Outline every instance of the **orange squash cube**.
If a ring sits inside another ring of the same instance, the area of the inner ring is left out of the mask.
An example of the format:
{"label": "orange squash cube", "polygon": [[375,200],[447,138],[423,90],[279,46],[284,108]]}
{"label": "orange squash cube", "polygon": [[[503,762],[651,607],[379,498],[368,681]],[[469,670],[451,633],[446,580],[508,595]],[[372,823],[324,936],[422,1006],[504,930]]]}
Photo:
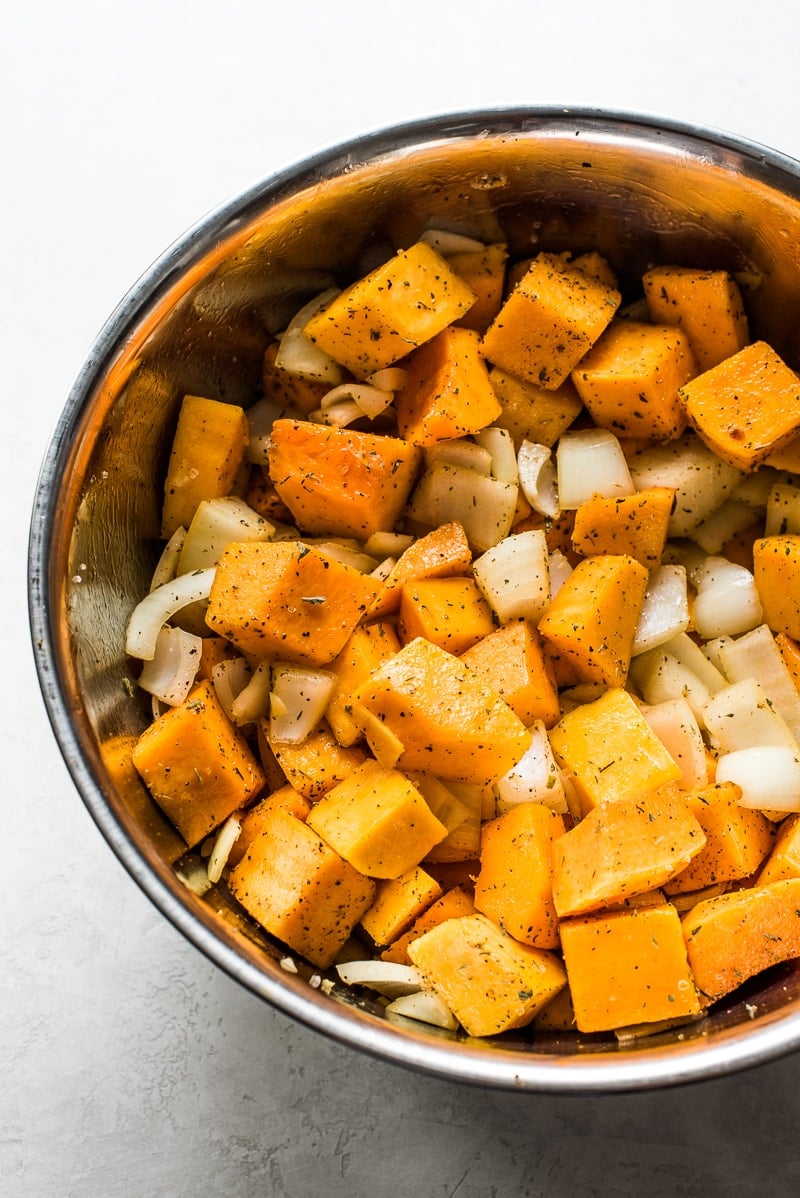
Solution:
{"label": "orange squash cube", "polygon": [[448,327],[412,354],[403,362],[408,380],[395,396],[398,432],[410,444],[424,446],[474,433],[491,424],[500,412],[500,405],[489,380],[488,371],[480,351],[479,336],[474,330]]}
{"label": "orange squash cube", "polygon": [[783,633],[796,640],[800,639],[800,535],[788,533],[757,539],[753,545],[753,570],[757,592],[762,605],[764,620],[772,631],[778,634]]}
{"label": "orange squash cube", "polygon": [[620,303],[620,293],[582,271],[569,266],[555,255],[540,254],[533,261],[527,271],[510,294],[483,338],[483,352],[491,362],[512,374],[553,391],[560,386],[609,324]]}
{"label": "orange squash cube", "polygon": [[743,471],[752,471],[793,439],[800,431],[800,379],[768,344],[758,340],[684,385],[679,392],[690,422],[706,445],[723,461]]}
{"label": "orange squash cube", "polygon": [[490,369],[489,379],[501,405],[501,414],[494,420],[495,425],[506,429],[511,435],[517,451],[524,439],[551,448],[576,419],[583,406],[572,381],[568,378],[555,390],[549,390],[538,384],[523,380],[495,366]]}
{"label": "orange squash cube", "polygon": [[416,787],[400,772],[383,767],[376,760],[368,759],[347,778],[325,794],[316,804],[308,816],[308,824],[360,872],[374,878],[395,879],[419,863],[433,845],[446,836],[446,829],[433,815]]}
{"label": "orange squash cube", "polygon": [[408,944],[408,954],[413,964],[421,971],[429,985],[442,997],[469,1035],[478,1037],[493,1035],[528,1024],[567,982],[564,969],[556,954],[521,944],[500,930],[489,918],[479,914],[447,920]]}
{"label": "orange squash cube", "polygon": [[571,542],[574,552],[587,556],[602,554],[625,554],[634,558],[650,571],[660,564],[667,536],[669,522],[675,499],[675,490],[670,487],[648,487],[630,496],[612,497],[595,495],[581,503],[576,510]]}
{"label": "orange squash cube", "polygon": [[266,796],[242,814],[240,820],[240,833],[230,849],[227,860],[227,868],[233,868],[245,855],[250,845],[270,824],[273,812],[277,809],[282,809],[304,822],[311,808],[311,802],[287,783]]}
{"label": "orange squash cube", "polygon": [[421,636],[451,653],[459,655],[494,629],[492,610],[472,577],[453,577],[449,578],[419,580],[402,587],[397,629],[401,642],[405,644]]}
{"label": "orange squash cube", "polygon": [[400,438],[328,426],[307,421],[280,419],[274,422],[270,431],[269,473],[278,495],[306,534],[352,537],[363,541],[377,531],[393,529],[408,499],[421,459],[421,450]]}
{"label": "orange squash cube", "polygon": [[235,811],[247,805],[265,785],[264,775],[245,738],[229,721],[210,683],[205,680],[192,689],[182,704],[165,712],[146,728],[133,749],[132,760],[154,799],[191,847],[196,845]]}
{"label": "orange squash cube", "polygon": [[655,1022],[700,1014],[701,1006],[689,965],[679,916],[671,904],[660,904],[564,920],[561,924],[561,941],[577,1027],[584,1032],[599,1032],[634,1024]]}
{"label": "orange squash cube", "polygon": [[685,333],[678,329],[622,320],[611,324],[583,358],[571,376],[578,394],[598,426],[609,429],[618,435],[668,440],[681,435],[686,425],[686,413],[678,395],[679,388],[699,372]]}
{"label": "orange squash cube", "polygon": [[275,808],[265,830],[250,844],[244,857],[228,877],[228,884],[233,894],[254,919],[270,933],[319,968],[327,968],[335,959],[374,897],[375,884],[347,863],[305,823],[281,808]]}
{"label": "orange squash cube", "polygon": [[356,569],[331,558],[300,541],[232,543],[223,551],[217,566],[206,615],[207,626],[236,644],[243,652],[257,657],[312,666],[325,666],[337,656],[377,595],[380,586]]}
{"label": "orange squash cube", "polygon": [[449,254],[447,260],[450,267],[469,288],[476,298],[466,313],[454,322],[456,326],[475,330],[482,334],[495,317],[502,303],[508,250],[505,243],[493,243],[479,250],[470,250]]}
{"label": "orange squash cube", "polygon": [[393,941],[428,907],[442,896],[442,889],[438,882],[419,866],[415,866],[396,878],[380,880],[376,885],[375,897],[360,921],[362,927],[376,945],[386,945]]}
{"label": "orange squash cube", "polygon": [[425,579],[467,575],[471,572],[472,553],[464,528],[458,521],[444,523],[416,540],[403,552],[385,580],[384,587],[376,599],[370,611],[372,617],[390,615],[398,610],[403,585],[408,582]]}
{"label": "orange squash cube", "polygon": [[307,337],[358,378],[363,378],[405,357],[411,347],[420,346],[468,311],[475,302],[475,295],[435,249],[425,242],[418,242],[407,249],[401,250],[387,262],[343,291],[308,321],[303,330]]}
{"label": "orange squash cube", "polygon": [[562,712],[554,676],[546,660],[538,632],[525,620],[518,620],[494,629],[461,655],[461,660],[504,700],[527,727],[539,719],[549,728],[557,722]]}
{"label": "orange squash cube", "polygon": [[685,332],[700,370],[705,371],[741,350],[749,341],[748,324],[739,287],[726,271],[703,270],[677,266],[655,267],[645,273],[642,280],[648,310],[653,323],[678,326]]}
{"label": "orange squash cube", "polygon": [[353,691],[368,678],[372,670],[391,658],[400,649],[401,645],[393,625],[384,620],[370,625],[356,627],[342,650],[327,668],[336,675],[337,684],[326,712],[326,718],[339,744],[346,747],[353,745],[362,736],[350,713]]}
{"label": "orange squash cube", "polygon": [[[289,784],[305,798],[313,802],[353,773],[367,758],[366,751],[362,745],[343,746],[336,740],[327,724],[323,722],[308,737],[297,743],[273,742],[270,746],[276,762]],[[262,721],[262,727],[268,743],[268,721]]]}
{"label": "orange squash cube", "polygon": [[237,476],[243,463],[249,435],[247,419],[241,406],[187,394],[182,402],[167,471],[162,517],[162,535],[166,540],[181,526],[188,527],[199,503],[203,500],[223,497],[232,493]]}
{"label": "orange squash cube", "polygon": [[411,927],[391,943],[380,955],[381,959],[402,964],[411,964],[407,950],[410,943],[424,933],[449,919],[474,914],[475,908],[470,894],[462,886],[455,886],[443,894],[415,919]]}
{"label": "orange squash cube", "polygon": [[738,806],[742,791],[733,783],[725,782],[691,790],[683,796],[683,801],[702,828],[706,839],[705,846],[679,874],[663,885],[666,895],[689,892],[719,883],[744,879],[755,873],[764,862],[774,844],[773,826],[761,812]]}
{"label": "orange squash cube", "polygon": [[543,949],[556,949],[559,944],[558,924],[552,891],[554,843],[565,833],[563,817],[538,803],[531,802],[522,804],[483,825],[480,854],[481,868],[475,882],[474,902],[476,909],[489,917],[517,941]]}
{"label": "orange squash cube", "polygon": [[757,879],[758,886],[789,878],[800,878],[800,815],[795,814],[787,817],[781,825],[776,839]]}

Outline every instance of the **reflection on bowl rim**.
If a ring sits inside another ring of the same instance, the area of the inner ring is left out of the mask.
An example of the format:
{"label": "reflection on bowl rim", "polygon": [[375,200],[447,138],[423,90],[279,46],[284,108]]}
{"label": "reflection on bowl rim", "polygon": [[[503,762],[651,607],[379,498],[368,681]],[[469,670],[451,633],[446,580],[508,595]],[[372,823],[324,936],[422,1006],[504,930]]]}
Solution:
{"label": "reflection on bowl rim", "polygon": [[76,730],[74,715],[59,676],[59,657],[53,609],[59,585],[49,553],[58,504],[60,482],[68,466],[75,433],[94,387],[131,329],[182,272],[258,209],[357,165],[404,155],[422,146],[478,136],[486,129],[496,134],[538,132],[552,125],[601,130],[609,140],[620,134],[628,145],[637,134],[652,148],[654,138],[693,144],[734,166],[745,163],[751,176],[767,179],[783,191],[793,179],[800,199],[800,162],[736,136],[652,116],[608,110],[534,107],[467,111],[401,124],[344,142],[270,176],[214,210],[187,231],[140,277],[106,322],[74,384],[46,452],[35,496],[29,543],[29,614],[36,666],[47,713],[67,768],[90,814],[121,863],[155,905],[186,938],[229,975],[280,1010],[334,1040],[388,1061],[450,1080],[525,1091],[583,1093],[637,1090],[713,1078],[776,1058],[800,1047],[800,1010],[786,1015],[776,1011],[753,1023],[715,1029],[713,1039],[691,1038],[656,1047],[639,1044],[635,1051],[601,1051],[567,1056],[507,1049],[500,1043],[450,1044],[423,1030],[400,1030],[374,1015],[340,1004],[274,964],[261,970],[238,953],[235,942],[201,905],[183,900],[150,866],[109,805]]}

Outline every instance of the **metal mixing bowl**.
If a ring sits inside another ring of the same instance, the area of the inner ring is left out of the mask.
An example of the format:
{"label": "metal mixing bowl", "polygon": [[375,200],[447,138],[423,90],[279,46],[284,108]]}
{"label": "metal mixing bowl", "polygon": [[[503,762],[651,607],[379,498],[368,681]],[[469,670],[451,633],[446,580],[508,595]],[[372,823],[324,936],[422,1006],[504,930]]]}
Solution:
{"label": "metal mixing bowl", "polygon": [[121,862],[165,916],[220,967],[276,1007],[343,1043],[430,1074],[496,1087],[581,1093],[654,1087],[718,1075],[784,1054],[800,1045],[800,973],[791,966],[770,972],[700,1023],[620,1046],[614,1037],[518,1034],[480,1043],[385,1020],[376,1006],[325,993],[280,968],[280,951],[246,921],[218,887],[201,899],[185,883],[176,840],[125,762],[124,749],[146,724],[146,709],[133,694],[123,634],[133,604],[146,590],[157,554],[163,475],[178,402],[188,392],[249,405],[257,397],[264,347],[303,300],[379,254],[387,232],[400,241],[410,242],[427,223],[509,243],[512,254],[597,248],[610,259],[627,291],[653,261],[729,268],[742,278],[753,336],[766,338],[796,369],[800,364],[800,163],[729,136],[622,114],[556,109],[475,112],[402,126],[337,147],[259,184],[196,225],[145,274],[106,323],[72,391],[44,462],[33,515],[30,549],[30,612],[36,661],[47,709],[64,758],[87,807]]}

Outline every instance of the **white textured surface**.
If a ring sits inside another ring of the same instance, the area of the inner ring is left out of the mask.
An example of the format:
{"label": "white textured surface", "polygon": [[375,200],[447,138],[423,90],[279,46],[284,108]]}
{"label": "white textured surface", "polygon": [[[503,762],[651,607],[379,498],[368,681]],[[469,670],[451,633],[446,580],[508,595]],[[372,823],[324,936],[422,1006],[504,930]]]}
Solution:
{"label": "white textured surface", "polygon": [[798,1057],[739,1076],[678,1091],[584,1101],[489,1093],[419,1077],[342,1050],[270,1010],[209,965],[161,919],[118,865],[89,821],[54,747],[33,676],[25,613],[25,556],[28,516],[38,464],[64,398],[98,329],[133,281],[188,224],[255,180],[331,143],[403,118],[499,104],[558,103],[634,109],[724,128],[800,156],[796,63],[800,21],[795,0],[693,2],[548,5],[522,0],[299,3],[130,0],[30,0],[5,8],[0,39],[4,244],[0,306],[4,424],[0,543],[3,547],[2,644],[8,686],[3,698],[2,885],[0,896],[0,1194],[97,1198],[134,1195],[359,1195],[478,1198],[511,1195],[793,1195],[800,1192]]}

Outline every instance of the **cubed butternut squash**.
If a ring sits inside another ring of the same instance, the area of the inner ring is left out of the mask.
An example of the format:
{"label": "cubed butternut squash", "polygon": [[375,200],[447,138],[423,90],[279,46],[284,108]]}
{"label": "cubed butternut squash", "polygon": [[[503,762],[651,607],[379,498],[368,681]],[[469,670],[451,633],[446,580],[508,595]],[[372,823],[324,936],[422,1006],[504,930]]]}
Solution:
{"label": "cubed butternut squash", "polygon": [[582,271],[569,266],[555,255],[539,254],[508,297],[483,338],[483,352],[491,362],[512,374],[548,389],[559,388],[610,322],[620,303],[620,293]]}
{"label": "cubed butternut squash", "polygon": [[523,380],[495,366],[490,369],[489,379],[501,405],[501,413],[494,421],[495,426],[507,429],[518,451],[523,439],[552,448],[561,435],[575,421],[583,406],[572,381],[568,378],[556,390],[549,390],[538,384]]}
{"label": "cubed butternut squash", "polygon": [[628,691],[616,687],[592,702],[578,706],[566,713],[550,733],[550,740],[556,760],[571,782],[584,814],[603,803],[625,799],[634,800],[641,795],[678,780],[681,775],[680,768],[650,727]]}
{"label": "cubed butternut squash", "polygon": [[305,798],[313,802],[353,773],[368,757],[363,745],[342,746],[335,738],[330,728],[324,721],[307,737],[298,743],[278,742],[269,742],[269,721],[264,720],[262,727],[276,762],[289,784]]}
{"label": "cubed butternut squash", "polygon": [[757,340],[682,386],[680,394],[690,422],[702,440],[721,460],[740,470],[752,471],[792,440],[800,431],[800,379],[767,343]]}
{"label": "cubed butternut squash", "polygon": [[450,267],[469,288],[476,298],[468,311],[454,322],[457,326],[483,333],[495,317],[502,303],[505,280],[505,269],[508,256],[508,249],[506,243],[493,243],[481,249],[461,251],[448,255],[447,261]]}
{"label": "cubed butternut squash", "polygon": [[595,495],[581,503],[576,510],[571,542],[574,552],[586,556],[601,554],[624,554],[634,558],[650,571],[660,564],[667,536],[669,522],[675,500],[675,490],[670,487],[647,487],[630,496],[612,497]]}
{"label": "cubed butternut squash", "polygon": [[756,588],[763,610],[763,619],[772,631],[778,634],[783,633],[796,640],[800,638],[800,534],[789,533],[756,539],[753,545],[753,570]]}
{"label": "cubed butternut squash", "polygon": [[611,324],[581,360],[571,377],[580,398],[597,426],[609,429],[618,435],[668,440],[680,435],[686,427],[687,418],[678,390],[699,372],[686,335],[680,329],[646,324],[629,320],[620,320]]}
{"label": "cubed butternut squash", "polygon": [[514,712],[459,659],[423,638],[416,638],[382,666],[353,695],[353,718],[364,730],[369,744],[373,733],[369,715],[398,740],[402,750],[396,762],[400,769],[423,772],[435,771],[442,778],[485,784],[504,774],[520,758],[530,743],[530,734]]}
{"label": "cubed butternut squash", "polygon": [[351,866],[308,826],[285,809],[276,807],[263,831],[249,846],[245,855],[228,876],[228,884],[233,894],[254,919],[271,934],[319,968],[327,968],[335,959],[374,897],[375,884]]}
{"label": "cubed butternut squash", "polygon": [[250,845],[270,824],[273,812],[279,808],[289,812],[296,818],[305,821],[311,807],[311,802],[287,783],[263,798],[240,816],[240,832],[229,852],[226,865],[232,869],[245,855]]}
{"label": "cubed butternut squash", "polygon": [[701,1014],[701,1005],[689,965],[679,916],[671,904],[659,904],[563,920],[560,926],[562,947],[577,1028],[585,1033],[600,1032],[623,1026]]}
{"label": "cubed butternut squash", "polygon": [[528,1024],[567,982],[564,969],[556,954],[521,944],[500,930],[491,920],[480,914],[447,920],[408,944],[408,955],[430,985],[443,999],[469,1035],[478,1037],[495,1035]]}
{"label": "cubed butternut squash", "polygon": [[458,655],[491,632],[495,627],[491,609],[473,577],[452,577],[448,578],[417,580],[402,587],[397,628],[401,642],[405,644],[419,637],[423,637],[451,653]]}
{"label": "cubed butternut squash", "polygon": [[475,433],[492,423],[502,410],[489,380],[488,371],[481,353],[479,335],[472,330],[451,327],[443,330],[432,339],[405,359],[406,381],[394,399],[399,434],[413,445],[424,446]]}
{"label": "cubed butternut squash", "polygon": [[771,966],[800,956],[800,878],[792,878],[737,890],[697,903],[682,919],[690,965],[698,988],[709,1000],[716,1000],[736,989],[746,980]]}
{"label": "cubed butternut squash", "polygon": [[703,848],[707,840],[702,827],[680,796],[671,794],[667,787],[630,798],[624,798],[593,808],[577,824],[558,839],[553,847],[553,903],[560,918],[585,914],[655,889],[682,871]]}
{"label": "cubed butternut squash", "polygon": [[748,323],[739,286],[725,270],[705,270],[680,266],[659,266],[645,272],[642,281],[648,310],[653,323],[679,326],[686,334],[700,370],[705,371],[741,350],[749,341]]}
{"label": "cubed butternut squash", "polygon": [[279,341],[274,341],[264,353],[262,379],[264,396],[278,407],[283,407],[286,411],[307,415],[319,407],[322,399],[332,385],[327,381],[322,381],[291,373],[277,364]]}
{"label": "cubed butternut squash", "polygon": [[461,660],[504,700],[527,727],[540,719],[549,729],[560,719],[561,709],[554,675],[546,659],[538,633],[526,620],[518,620],[495,629],[461,654]]}
{"label": "cubed butternut squash", "polygon": [[375,878],[396,878],[419,863],[434,844],[446,836],[446,829],[433,815],[417,788],[400,772],[383,767],[376,760],[368,759],[347,778],[325,794],[316,804],[308,816],[308,823],[347,860],[362,873]]}
{"label": "cubed butternut squash", "polygon": [[471,895],[462,886],[455,886],[443,894],[416,918],[410,928],[394,940],[380,955],[382,960],[405,964],[411,964],[407,950],[410,943],[424,933],[449,919],[474,914],[475,910]]}
{"label": "cubed butternut squash", "polygon": [[744,879],[755,873],[766,859],[774,843],[774,828],[761,812],[739,806],[741,791],[735,783],[724,782],[694,789],[682,796],[686,806],[702,827],[707,842],[683,871],[663,885],[666,895],[689,892],[719,883]]}
{"label": "cubed butternut squash", "polygon": [[333,733],[340,745],[347,747],[354,744],[362,736],[350,713],[353,691],[368,678],[372,670],[391,658],[402,647],[394,626],[386,621],[378,621],[372,624],[356,627],[342,650],[328,667],[337,679],[334,693],[326,712],[326,717]]}
{"label": "cubed butternut squash", "polygon": [[396,878],[377,881],[374,899],[362,917],[360,923],[375,945],[382,946],[394,941],[424,910],[442,896],[442,887],[421,866],[415,865]]}
{"label": "cubed butternut squash", "polygon": [[198,396],[186,395],[182,402],[166,475],[162,520],[162,536],[167,540],[181,525],[187,528],[201,500],[223,497],[231,494],[244,459],[249,433],[245,412],[240,406]]}
{"label": "cubed butternut squash", "polygon": [[305,335],[358,378],[363,378],[405,357],[411,347],[422,345],[470,309],[477,298],[467,285],[432,246],[421,241],[399,252],[387,262],[343,291],[308,321],[304,328]]}
{"label": "cubed butternut squash", "polygon": [[757,885],[763,885],[788,878],[800,878],[800,815],[795,814],[787,817],[782,823],[766,860],[757,877]]}
{"label": "cubed butternut squash", "polygon": [[594,555],[581,560],[556,594],[538,625],[539,631],[546,642],[572,665],[581,679],[610,687],[623,685],[627,677],[634,637],[649,579],[648,569],[628,554]]}
{"label": "cubed butternut squash", "polygon": [[155,803],[133,761],[133,753],[138,737],[131,735],[118,735],[100,744],[100,752],[103,763],[126,809],[162,859],[170,864],[178,860],[186,851],[186,842],[165,817],[162,809]]}
{"label": "cubed butternut squash", "polygon": [[280,660],[308,666],[328,665],[341,651],[381,588],[377,583],[354,568],[325,555],[301,541],[233,543],[225,548],[217,565],[206,616],[207,627],[232,641],[245,653],[263,659]]}
{"label": "cubed butternut squash", "polygon": [[377,531],[392,529],[398,520],[414,482],[421,459],[419,448],[397,437],[339,428],[299,420],[281,419],[274,422],[270,433],[269,474],[278,494],[305,533],[349,537],[364,540]]}
{"label": "cubed butternut squash", "polygon": [[559,946],[558,924],[552,891],[554,846],[565,831],[563,818],[542,804],[530,802],[522,804],[485,824],[482,830],[480,855],[481,867],[475,882],[474,901],[476,909],[489,917],[517,941],[543,949],[555,949]]}
{"label": "cubed butternut squash", "polygon": [[132,760],[154,799],[190,846],[194,846],[235,811],[247,805],[264,786],[265,777],[244,736],[229,721],[210,683],[204,680],[194,687],[181,705],[167,710],[145,729],[133,750]]}
{"label": "cubed butternut squash", "polygon": [[418,538],[402,553],[386,578],[384,586],[370,609],[370,617],[391,615],[399,608],[402,588],[405,583],[417,580],[466,575],[470,573],[473,555],[464,528],[458,521],[448,521]]}

